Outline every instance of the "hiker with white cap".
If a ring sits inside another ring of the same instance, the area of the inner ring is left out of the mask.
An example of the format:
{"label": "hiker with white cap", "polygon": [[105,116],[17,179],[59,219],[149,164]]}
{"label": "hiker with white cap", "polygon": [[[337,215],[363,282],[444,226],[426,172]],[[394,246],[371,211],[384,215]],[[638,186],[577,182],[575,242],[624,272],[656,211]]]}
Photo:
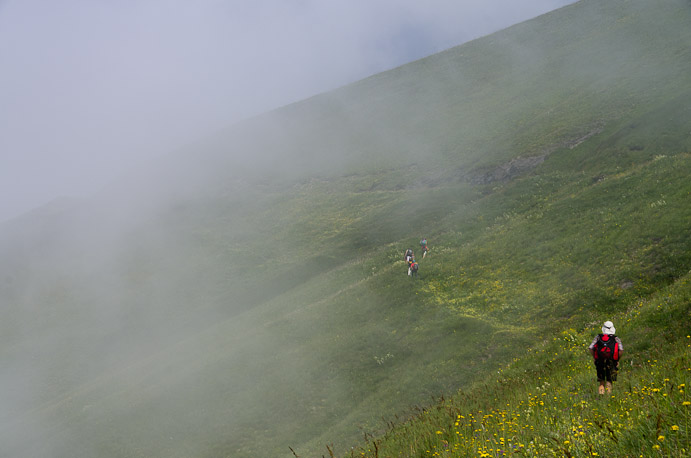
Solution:
{"label": "hiker with white cap", "polygon": [[599,384],[598,393],[601,395],[612,392],[612,383],[617,380],[618,362],[623,351],[623,347],[620,338],[615,335],[616,329],[611,321],[606,321],[601,328],[602,333],[597,335],[589,346],[589,350],[593,357],[597,373],[597,379]]}

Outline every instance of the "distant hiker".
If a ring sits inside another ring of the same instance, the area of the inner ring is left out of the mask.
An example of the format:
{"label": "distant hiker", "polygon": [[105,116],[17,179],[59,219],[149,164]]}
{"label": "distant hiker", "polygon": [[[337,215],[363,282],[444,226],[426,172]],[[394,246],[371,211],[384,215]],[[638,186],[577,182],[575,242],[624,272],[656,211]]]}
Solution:
{"label": "distant hiker", "polygon": [[612,383],[617,380],[618,362],[623,351],[623,347],[620,338],[615,335],[616,329],[611,321],[606,321],[601,328],[602,333],[597,335],[589,346],[589,350],[594,359],[597,375],[597,379],[599,384],[598,391],[599,395],[612,392]]}
{"label": "distant hiker", "polygon": [[413,250],[409,248],[410,249],[407,249],[404,255],[404,258],[407,263],[409,263],[414,257]]}
{"label": "distant hiker", "polygon": [[429,251],[429,249],[427,245],[427,241],[426,238],[423,237],[420,243],[423,254],[423,260],[426,255],[427,251]]}
{"label": "distant hiker", "polygon": [[412,259],[408,262],[408,275],[416,277],[418,272],[418,263]]}

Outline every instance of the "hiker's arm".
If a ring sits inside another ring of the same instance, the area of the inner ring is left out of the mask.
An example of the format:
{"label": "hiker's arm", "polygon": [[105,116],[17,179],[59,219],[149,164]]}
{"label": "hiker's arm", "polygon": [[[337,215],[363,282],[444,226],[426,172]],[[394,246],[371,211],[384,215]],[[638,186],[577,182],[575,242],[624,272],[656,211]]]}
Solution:
{"label": "hiker's arm", "polygon": [[595,352],[596,354],[595,347],[597,343],[598,337],[596,336],[593,340],[588,348],[589,352],[590,352],[591,356],[595,357]]}
{"label": "hiker's arm", "polygon": [[616,341],[618,345],[620,355],[623,354],[624,351],[622,343],[619,337],[616,337]]}

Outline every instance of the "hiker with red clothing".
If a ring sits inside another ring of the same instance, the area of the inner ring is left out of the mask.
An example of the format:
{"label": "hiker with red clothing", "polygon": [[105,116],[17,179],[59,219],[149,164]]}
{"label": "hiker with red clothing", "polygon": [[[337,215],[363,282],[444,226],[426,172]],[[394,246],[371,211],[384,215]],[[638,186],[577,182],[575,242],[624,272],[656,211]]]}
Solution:
{"label": "hiker with red clothing", "polygon": [[429,250],[428,246],[427,245],[427,241],[425,237],[423,237],[420,242],[421,247],[423,254],[423,259],[425,258],[426,254]]}
{"label": "hiker with red clothing", "polygon": [[419,267],[417,262],[413,259],[411,258],[408,263],[408,275],[413,277],[417,277]]}
{"label": "hiker with red clothing", "polygon": [[612,392],[612,383],[617,380],[618,364],[619,360],[623,351],[621,339],[615,335],[616,329],[611,321],[606,321],[602,327],[602,333],[596,336],[588,348],[593,357],[596,368],[598,384],[599,382],[598,393],[601,395]]}

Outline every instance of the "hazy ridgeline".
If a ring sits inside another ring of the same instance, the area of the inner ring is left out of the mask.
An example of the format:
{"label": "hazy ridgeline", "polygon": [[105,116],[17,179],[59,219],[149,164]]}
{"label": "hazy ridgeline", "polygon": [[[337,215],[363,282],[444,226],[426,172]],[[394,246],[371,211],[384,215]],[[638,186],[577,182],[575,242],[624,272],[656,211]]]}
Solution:
{"label": "hazy ridgeline", "polygon": [[[687,1],[583,1],[503,31],[244,122],[114,184],[88,202],[57,201],[0,227],[0,368],[0,457],[189,456],[274,457],[323,453],[325,443],[334,443],[343,451],[395,415],[478,380],[525,351],[542,329],[583,328],[595,312],[613,314],[629,295],[645,295],[689,270],[688,153],[691,149],[691,7]],[[421,235],[430,239],[432,254],[422,262],[419,280],[408,279],[401,259],[404,248],[416,248]]]}

